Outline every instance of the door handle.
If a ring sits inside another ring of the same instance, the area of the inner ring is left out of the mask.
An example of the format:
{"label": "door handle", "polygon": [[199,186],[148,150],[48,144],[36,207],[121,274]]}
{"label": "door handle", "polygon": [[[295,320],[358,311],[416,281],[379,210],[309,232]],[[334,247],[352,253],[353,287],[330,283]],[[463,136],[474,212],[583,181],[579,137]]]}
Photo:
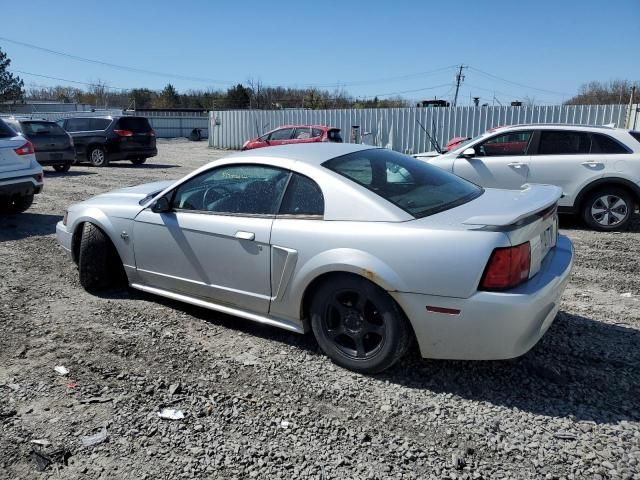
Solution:
{"label": "door handle", "polygon": [[526,165],[525,163],[517,162],[511,162],[513,163],[508,163],[508,166],[519,169],[520,168],[525,167]]}
{"label": "door handle", "polygon": [[253,232],[241,231],[237,231],[235,235],[235,238],[243,240],[253,241],[255,239],[255,235]]}
{"label": "door handle", "polygon": [[588,161],[587,161],[580,163],[583,165],[591,167],[595,167],[603,164],[601,163],[603,162]]}

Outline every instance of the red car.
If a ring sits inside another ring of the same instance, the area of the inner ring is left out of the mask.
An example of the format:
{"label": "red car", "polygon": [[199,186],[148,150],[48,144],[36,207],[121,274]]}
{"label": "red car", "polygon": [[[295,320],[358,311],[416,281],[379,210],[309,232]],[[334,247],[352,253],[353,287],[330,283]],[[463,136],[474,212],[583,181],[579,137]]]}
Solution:
{"label": "red car", "polygon": [[246,150],[270,146],[298,143],[331,142],[343,143],[339,128],[317,125],[284,125],[257,138],[248,141],[244,143],[242,150]]}

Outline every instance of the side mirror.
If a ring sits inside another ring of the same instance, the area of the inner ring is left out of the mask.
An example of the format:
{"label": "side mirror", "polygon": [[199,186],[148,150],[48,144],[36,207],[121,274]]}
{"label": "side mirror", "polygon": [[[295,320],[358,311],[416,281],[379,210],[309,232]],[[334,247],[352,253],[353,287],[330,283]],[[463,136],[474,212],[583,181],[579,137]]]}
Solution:
{"label": "side mirror", "polygon": [[155,201],[151,207],[151,210],[155,213],[164,213],[170,211],[170,207],[169,202],[167,198],[163,196],[159,198]]}
{"label": "side mirror", "polygon": [[474,148],[472,147],[465,149],[461,154],[460,156],[468,159],[476,156],[476,152]]}

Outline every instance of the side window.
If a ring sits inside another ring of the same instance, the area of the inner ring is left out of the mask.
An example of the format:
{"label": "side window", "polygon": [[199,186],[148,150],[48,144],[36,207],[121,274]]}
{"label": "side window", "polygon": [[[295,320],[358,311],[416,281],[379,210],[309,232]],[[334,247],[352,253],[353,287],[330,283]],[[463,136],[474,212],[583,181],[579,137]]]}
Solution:
{"label": "side window", "polygon": [[477,155],[482,156],[510,156],[525,155],[532,135],[532,131],[517,131],[515,132],[510,132],[498,135],[489,139],[476,148]]}
{"label": "side window", "polygon": [[311,134],[313,138],[320,137],[322,136],[323,132],[322,130],[317,128],[313,128],[312,130],[312,134]]}
{"label": "side window", "polygon": [[284,129],[277,130],[271,133],[270,140],[283,140],[290,139],[294,130],[291,128],[286,128]]}
{"label": "side window", "polygon": [[590,136],[588,132],[568,131],[558,131],[542,130],[540,133],[540,141],[538,149],[538,155],[551,155],[574,154],[587,154],[590,150]]}
{"label": "side window", "polygon": [[610,137],[606,135],[594,133],[592,134],[591,147],[591,154],[619,154],[630,153],[629,150],[617,141]]}
{"label": "side window", "polygon": [[251,215],[275,215],[280,200],[290,172],[278,168],[256,165],[234,165],[221,167],[214,170],[205,172],[200,175],[189,180],[177,188],[173,196],[172,206],[174,209],[191,210],[224,214]]}
{"label": "side window", "polygon": [[294,173],[289,183],[279,211],[279,215],[290,215],[321,216],[324,214],[324,198],[320,187],[312,180],[302,175]]}
{"label": "side window", "polygon": [[87,131],[91,130],[89,122],[90,119],[86,118],[71,118],[66,121],[66,131],[71,132]]}
{"label": "side window", "polygon": [[307,139],[311,138],[311,129],[309,128],[297,128],[295,132],[294,138],[297,139]]}
{"label": "side window", "polygon": [[90,119],[90,130],[104,130],[108,127],[112,120],[108,119],[92,118],[94,119]]}

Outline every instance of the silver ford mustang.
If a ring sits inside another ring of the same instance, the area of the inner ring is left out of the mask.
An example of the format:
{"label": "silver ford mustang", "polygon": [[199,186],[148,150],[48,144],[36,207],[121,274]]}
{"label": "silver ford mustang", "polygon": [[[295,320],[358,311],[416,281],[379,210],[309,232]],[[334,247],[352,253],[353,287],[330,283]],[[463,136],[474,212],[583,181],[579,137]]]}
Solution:
{"label": "silver ford mustang", "polygon": [[81,284],[90,291],[113,287],[122,279],[136,289],[301,333],[312,330],[322,350],[337,364],[359,372],[381,372],[400,358],[415,338],[423,357],[450,359],[506,359],[524,354],[540,339],[555,318],[573,263],[573,244],[558,233],[556,206],[562,192],[555,186],[537,185],[518,190],[484,189],[431,165],[390,150],[350,144],[302,144],[247,151],[209,163],[178,181],[153,183],[109,192],[72,206],[57,227],[57,239],[78,265]]}

